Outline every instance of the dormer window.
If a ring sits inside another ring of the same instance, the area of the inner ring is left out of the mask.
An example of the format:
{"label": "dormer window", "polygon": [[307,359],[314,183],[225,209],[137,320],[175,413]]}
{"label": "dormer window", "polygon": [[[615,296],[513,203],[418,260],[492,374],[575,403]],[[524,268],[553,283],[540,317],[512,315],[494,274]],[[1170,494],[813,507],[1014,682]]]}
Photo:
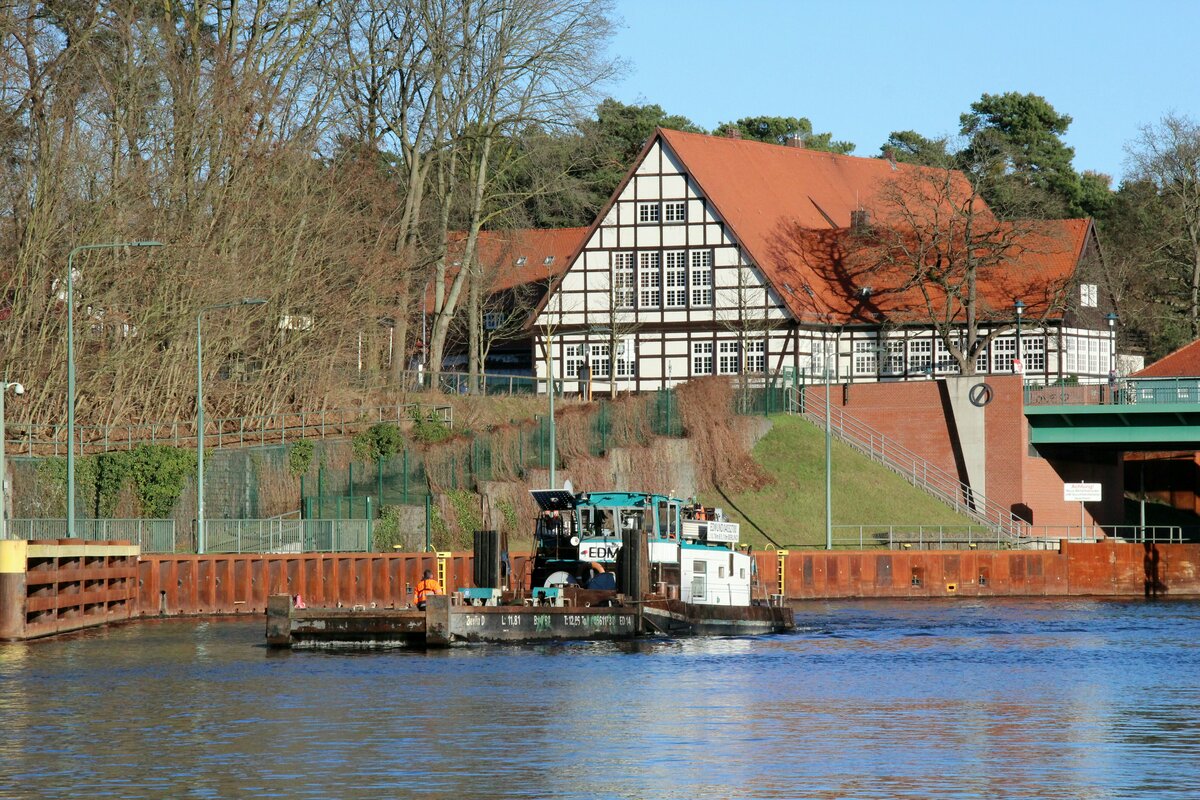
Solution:
{"label": "dormer window", "polygon": [[526,265],[527,261],[527,256],[518,256],[514,264],[519,267]]}
{"label": "dormer window", "polygon": [[648,224],[659,223],[661,219],[661,205],[657,202],[651,202],[647,203],[638,203],[638,224]]}
{"label": "dormer window", "polygon": [[553,264],[555,260],[555,256],[551,255],[552,256],[546,256],[543,263],[548,266]]}

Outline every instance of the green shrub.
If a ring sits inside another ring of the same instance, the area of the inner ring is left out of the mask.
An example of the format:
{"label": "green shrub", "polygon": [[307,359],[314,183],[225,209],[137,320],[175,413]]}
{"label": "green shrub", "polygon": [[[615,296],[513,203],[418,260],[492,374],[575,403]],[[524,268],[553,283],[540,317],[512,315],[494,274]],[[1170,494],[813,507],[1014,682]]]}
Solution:
{"label": "green shrub", "polygon": [[300,439],[292,444],[288,456],[288,466],[290,474],[294,477],[298,477],[307,473],[311,465],[314,454],[314,445],[312,441],[307,439]]}
{"label": "green shrub", "polygon": [[419,409],[413,409],[412,414],[413,423],[412,432],[413,438],[422,443],[433,443],[443,441],[451,435],[451,430],[441,419],[435,410],[422,414]]}
{"label": "green shrub", "polygon": [[380,422],[354,436],[352,441],[354,455],[358,460],[372,462],[389,457],[400,451],[403,442],[403,438],[400,430],[394,423]]}
{"label": "green shrub", "polygon": [[402,543],[399,521],[401,507],[393,505],[387,505],[382,508],[380,517],[373,529],[373,549],[378,552],[391,552],[394,546]]}

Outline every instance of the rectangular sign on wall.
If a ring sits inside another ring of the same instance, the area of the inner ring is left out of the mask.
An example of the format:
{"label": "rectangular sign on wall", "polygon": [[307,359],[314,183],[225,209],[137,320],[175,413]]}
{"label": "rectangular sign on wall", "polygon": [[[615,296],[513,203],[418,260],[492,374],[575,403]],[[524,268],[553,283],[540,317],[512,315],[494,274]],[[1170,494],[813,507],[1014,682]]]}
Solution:
{"label": "rectangular sign on wall", "polygon": [[1097,502],[1102,500],[1102,484],[1098,483],[1066,483],[1064,486],[1064,500],[1070,502]]}

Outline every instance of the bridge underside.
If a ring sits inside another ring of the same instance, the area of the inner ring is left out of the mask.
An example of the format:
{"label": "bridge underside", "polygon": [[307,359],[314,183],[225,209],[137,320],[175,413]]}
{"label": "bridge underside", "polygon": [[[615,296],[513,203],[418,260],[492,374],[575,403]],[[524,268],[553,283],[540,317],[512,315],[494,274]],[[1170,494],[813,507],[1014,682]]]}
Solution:
{"label": "bridge underside", "polygon": [[1041,450],[1069,446],[1073,449],[1080,448],[1103,450],[1141,451],[1175,450],[1200,450],[1200,404],[1190,403],[1145,405],[1059,406],[1026,406],[1024,411],[1030,427],[1030,443]]}

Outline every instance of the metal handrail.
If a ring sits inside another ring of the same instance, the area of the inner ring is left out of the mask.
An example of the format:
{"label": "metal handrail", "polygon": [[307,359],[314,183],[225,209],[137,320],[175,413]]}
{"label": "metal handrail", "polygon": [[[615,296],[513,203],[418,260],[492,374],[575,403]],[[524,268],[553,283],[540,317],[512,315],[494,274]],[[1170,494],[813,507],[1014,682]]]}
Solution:
{"label": "metal handrail", "polygon": [[[409,420],[413,412],[425,415],[433,412],[447,427],[453,427],[453,406],[402,403],[376,406],[306,412],[286,412],[244,417],[213,418],[205,421],[205,446],[216,448],[274,443],[286,444],[290,439],[340,437],[356,432],[363,427],[382,422],[403,422]],[[82,454],[132,449],[141,444],[157,444],[194,447],[198,440],[194,420],[115,426],[77,426],[77,448]],[[24,435],[8,439],[9,453],[17,455],[60,455],[66,451],[66,426],[8,423],[5,428],[9,434],[24,429]],[[52,439],[34,438],[36,429],[50,429]]]}
{"label": "metal handrail", "polygon": [[[953,507],[956,511],[992,528],[1001,534],[1016,539],[1024,535],[1026,523],[1002,505],[991,500],[959,479],[854,417],[837,406],[831,406],[830,430],[841,441],[907,479],[914,485]],[[804,387],[789,388],[790,405],[793,410],[821,427],[825,425],[824,405],[820,403],[802,403],[800,395]]]}

